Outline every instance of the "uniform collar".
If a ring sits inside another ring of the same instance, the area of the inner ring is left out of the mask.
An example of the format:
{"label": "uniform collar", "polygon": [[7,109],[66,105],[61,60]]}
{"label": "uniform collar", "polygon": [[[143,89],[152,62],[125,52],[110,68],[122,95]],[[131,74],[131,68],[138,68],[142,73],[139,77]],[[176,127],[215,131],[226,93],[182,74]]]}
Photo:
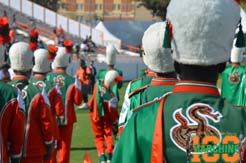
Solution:
{"label": "uniform collar", "polygon": [[179,81],[175,86],[173,90],[173,93],[185,93],[183,92],[192,93],[196,93],[209,94],[213,95],[220,96],[220,94],[217,87],[214,84],[205,82],[189,81]]}
{"label": "uniform collar", "polygon": [[231,66],[234,67],[239,67],[241,65],[238,63],[232,63]]}
{"label": "uniform collar", "polygon": [[177,79],[173,78],[167,78],[159,77],[155,77],[157,78],[153,78],[151,81],[150,85],[157,86],[170,85],[171,86],[175,85],[175,84],[177,81]]}
{"label": "uniform collar", "polygon": [[44,79],[45,77],[45,75],[44,75],[37,74],[33,76],[33,78],[38,79]]}
{"label": "uniform collar", "polygon": [[147,69],[146,71],[145,69],[146,76],[151,77],[156,77],[156,73],[153,71],[149,69]]}
{"label": "uniform collar", "polygon": [[16,75],[11,79],[14,80],[28,80],[28,78],[26,76],[22,75]]}
{"label": "uniform collar", "polygon": [[54,68],[53,73],[64,73],[66,71],[62,69],[55,69]]}

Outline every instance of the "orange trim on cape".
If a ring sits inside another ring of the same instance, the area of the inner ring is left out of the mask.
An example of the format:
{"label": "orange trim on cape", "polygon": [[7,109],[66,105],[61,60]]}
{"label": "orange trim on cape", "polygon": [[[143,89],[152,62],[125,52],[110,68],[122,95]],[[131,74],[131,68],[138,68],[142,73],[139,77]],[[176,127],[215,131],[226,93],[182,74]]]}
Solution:
{"label": "orange trim on cape", "polygon": [[236,67],[240,66],[240,63],[232,63],[231,65],[232,67]]}
{"label": "orange trim on cape", "polygon": [[169,93],[167,93],[162,99],[159,106],[157,115],[155,127],[153,137],[152,144],[151,159],[151,163],[163,163],[165,159],[164,156],[164,152],[163,135],[163,129],[164,131],[163,124],[163,115],[165,100]]}
{"label": "orange trim on cape", "polygon": [[97,98],[96,94],[97,88],[97,86],[96,83],[93,89],[93,94],[92,98],[88,101],[88,105],[91,110],[92,110],[92,116],[93,114],[92,119],[92,120],[97,121],[99,120],[98,110],[97,103]]}
{"label": "orange trim on cape", "polygon": [[28,78],[26,76],[22,75],[15,75],[12,80],[28,80]]}
{"label": "orange trim on cape", "polygon": [[148,77],[156,77],[156,73],[150,70],[146,73],[147,78]]}
{"label": "orange trim on cape", "polygon": [[45,75],[44,75],[37,74],[33,76],[33,78],[38,79],[44,79],[45,77]]}
{"label": "orange trim on cape", "polygon": [[55,69],[54,68],[53,73],[64,73],[66,71],[62,69]]}
{"label": "orange trim on cape", "polygon": [[98,121],[99,119],[98,109],[97,104],[97,86],[96,84],[93,90],[93,97],[94,95],[93,100],[93,119],[94,121]]}
{"label": "orange trim on cape", "polygon": [[155,77],[157,78],[153,78],[151,81],[150,85],[158,85],[156,86],[170,85],[170,86],[175,85],[175,84],[178,80],[175,78],[167,78]]}
{"label": "orange trim on cape", "polygon": [[135,90],[128,95],[128,98],[130,98],[134,95],[142,91],[147,88],[148,88],[149,85],[145,85],[145,86],[139,88]]}

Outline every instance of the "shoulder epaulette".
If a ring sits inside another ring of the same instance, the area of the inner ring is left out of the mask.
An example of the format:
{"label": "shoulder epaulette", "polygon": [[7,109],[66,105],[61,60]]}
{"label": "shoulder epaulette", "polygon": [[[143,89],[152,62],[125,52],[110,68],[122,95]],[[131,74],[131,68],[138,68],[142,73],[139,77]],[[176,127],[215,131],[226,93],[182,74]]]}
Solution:
{"label": "shoulder epaulette", "polygon": [[167,95],[168,97],[171,93],[172,95],[172,92],[168,92],[166,93],[162,96],[158,98],[158,97],[153,100],[141,105],[138,107],[132,110],[132,112],[135,112],[144,108],[147,106],[148,106],[157,102],[159,102],[167,98]]}
{"label": "shoulder epaulette", "polygon": [[134,95],[139,93],[140,92],[141,92],[147,88],[148,88],[149,85],[145,85],[145,86],[139,88],[130,93],[128,96],[130,98]]}
{"label": "shoulder epaulette", "polygon": [[132,112],[135,112],[142,109],[147,106],[148,106],[157,102],[160,102],[161,100],[161,98],[155,98],[155,99],[151,101],[141,105],[138,107],[132,110]]}

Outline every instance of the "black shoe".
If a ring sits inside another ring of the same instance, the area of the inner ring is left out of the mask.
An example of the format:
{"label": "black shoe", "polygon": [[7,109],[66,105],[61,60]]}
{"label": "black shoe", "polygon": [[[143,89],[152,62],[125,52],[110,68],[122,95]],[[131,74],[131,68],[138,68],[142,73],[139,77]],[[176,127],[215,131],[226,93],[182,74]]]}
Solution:
{"label": "black shoe", "polygon": [[105,154],[101,154],[99,159],[99,163],[106,163],[106,159],[107,161]]}
{"label": "black shoe", "polygon": [[112,158],[112,154],[106,154],[107,162],[108,163],[110,163]]}

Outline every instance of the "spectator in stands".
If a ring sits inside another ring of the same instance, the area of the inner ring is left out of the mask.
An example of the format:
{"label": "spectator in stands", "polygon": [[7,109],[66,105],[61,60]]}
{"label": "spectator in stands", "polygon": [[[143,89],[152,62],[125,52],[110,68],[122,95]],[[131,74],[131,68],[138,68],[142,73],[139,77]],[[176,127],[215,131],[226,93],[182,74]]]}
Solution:
{"label": "spectator in stands", "polygon": [[89,52],[94,52],[96,47],[95,43],[92,41],[92,37],[90,36],[89,35],[87,45],[89,48]]}
{"label": "spectator in stands", "polygon": [[89,49],[86,43],[84,42],[82,42],[80,46],[80,50],[83,52],[88,52],[88,48]]}
{"label": "spectator in stands", "polygon": [[12,16],[12,27],[15,31],[17,27],[16,21],[16,17],[15,12]]}
{"label": "spectator in stands", "polygon": [[58,45],[58,38],[56,28],[54,28],[52,32],[52,36],[51,36],[54,41],[55,45]]}
{"label": "spectator in stands", "polygon": [[63,29],[61,25],[59,25],[58,30],[58,36],[57,34],[58,40],[58,45],[61,46],[63,45],[65,38],[65,34]]}
{"label": "spectator in stands", "polygon": [[89,40],[89,36],[87,35],[86,34],[86,38],[83,43],[86,44],[87,44]]}
{"label": "spectator in stands", "polygon": [[84,44],[85,44],[87,48],[83,48],[86,49],[84,50],[90,52],[94,52],[96,47],[95,43],[93,42],[91,36],[86,36],[86,38],[83,43]]}
{"label": "spectator in stands", "polygon": [[79,42],[77,42],[73,45],[75,46],[73,47],[75,52],[78,57],[79,55],[80,50],[80,46]]}

